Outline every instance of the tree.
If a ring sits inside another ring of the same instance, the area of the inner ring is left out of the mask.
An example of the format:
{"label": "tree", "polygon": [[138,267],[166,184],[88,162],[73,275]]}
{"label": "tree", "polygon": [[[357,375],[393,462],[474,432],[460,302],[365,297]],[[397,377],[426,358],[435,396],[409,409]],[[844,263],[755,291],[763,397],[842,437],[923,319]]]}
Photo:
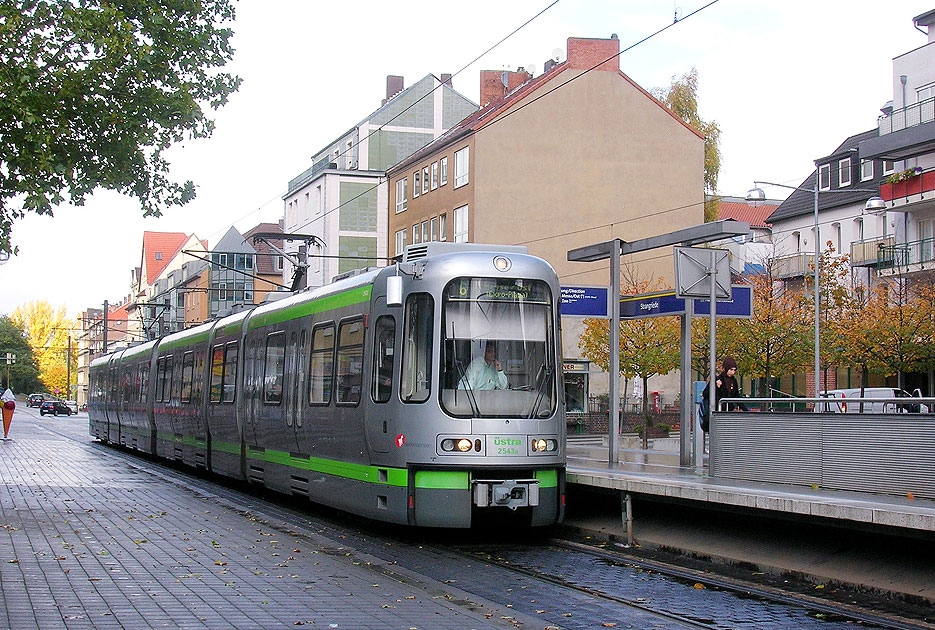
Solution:
{"label": "tree", "polygon": [[67,197],[71,204],[82,205],[87,195],[99,187],[137,197],[145,216],[159,216],[163,208],[186,203],[194,197],[194,183],[170,181],[163,151],[182,139],[208,137],[215,126],[202,109],[206,104],[216,111],[239,86],[240,78],[216,70],[229,61],[234,53],[229,41],[233,31],[221,26],[235,18],[230,0],[26,0],[0,3],[0,241],[0,251],[16,252],[9,241],[12,222],[30,212],[48,214]]}
{"label": "tree", "polygon": [[705,136],[704,159],[704,173],[705,191],[710,197],[705,203],[704,217],[706,222],[717,220],[718,202],[716,197],[717,183],[719,176],[721,156],[719,145],[720,129],[715,121],[705,122],[699,114],[697,97],[698,85],[698,76],[697,69],[693,67],[690,71],[677,80],[673,75],[669,88],[653,88],[651,94],[693,128]]}
{"label": "tree", "polygon": [[[666,374],[679,367],[680,354],[679,350],[680,338],[678,317],[656,317],[642,319],[624,320],[620,321],[620,352],[618,372],[629,378],[638,376],[642,380],[643,388],[642,406],[646,429],[643,433],[644,448],[648,439],[648,429],[653,425],[648,403],[648,378],[657,375]],[[610,371],[609,343],[610,331],[610,321],[603,319],[584,319],[585,330],[579,341],[582,354],[604,370]],[[623,294],[636,295],[663,288],[660,282],[651,285],[648,281],[630,280]],[[617,400],[609,403],[617,405]]]}
{"label": "tree", "polygon": [[877,322],[877,334],[874,338],[873,354],[880,363],[880,370],[885,375],[897,375],[898,387],[903,387],[903,373],[926,368],[931,358],[931,352],[927,342],[931,339],[932,305],[935,301],[935,289],[929,282],[912,283],[903,277],[895,277],[881,281],[881,300],[875,304],[877,310],[871,315]]}
{"label": "tree", "polygon": [[[15,363],[9,366],[10,381],[9,385],[14,392],[25,393],[32,393],[42,388],[39,379],[39,369],[22,327],[17,325],[11,318],[5,315],[0,315],[0,357],[10,353],[16,356]],[[7,388],[7,365],[0,361],[0,373],[2,373],[2,386]]]}
{"label": "tree", "polygon": [[[16,308],[11,315],[12,320],[26,335],[26,340],[34,355],[39,369],[39,378],[49,392],[61,392],[64,398],[69,398],[70,385],[77,382],[77,366],[74,354],[69,356],[69,338],[75,323],[66,317],[64,305],[55,309],[45,301],[34,301]],[[70,364],[71,382],[67,382]]]}

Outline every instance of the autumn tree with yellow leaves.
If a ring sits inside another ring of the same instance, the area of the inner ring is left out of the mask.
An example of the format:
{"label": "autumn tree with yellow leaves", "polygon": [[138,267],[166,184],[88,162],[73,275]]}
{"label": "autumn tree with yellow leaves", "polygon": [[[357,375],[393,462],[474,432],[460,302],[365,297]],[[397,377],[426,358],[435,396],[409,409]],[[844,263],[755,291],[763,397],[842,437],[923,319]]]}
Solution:
{"label": "autumn tree with yellow leaves", "polygon": [[[26,332],[28,342],[38,363],[40,372],[39,379],[50,392],[57,392],[64,398],[70,398],[71,384],[77,383],[77,366],[74,350],[69,357],[69,336],[76,325],[74,321],[68,318],[64,306],[54,307],[45,301],[34,301],[18,307],[11,313],[11,319]],[[70,362],[71,383],[67,383]]]}

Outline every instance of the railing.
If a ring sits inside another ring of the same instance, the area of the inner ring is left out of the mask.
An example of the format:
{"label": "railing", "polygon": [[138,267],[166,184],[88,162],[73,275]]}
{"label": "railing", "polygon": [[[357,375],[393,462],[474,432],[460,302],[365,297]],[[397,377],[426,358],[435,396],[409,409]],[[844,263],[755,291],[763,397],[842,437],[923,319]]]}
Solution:
{"label": "railing", "polygon": [[742,398],[722,398],[719,402],[718,412],[726,412],[729,406],[744,404],[748,412],[777,412],[864,413],[890,413],[935,414],[935,397],[904,396],[900,397],[852,397],[842,398],[829,396],[803,397],[769,398],[758,397]]}
{"label": "railing", "polygon": [[784,278],[802,276],[812,273],[814,258],[814,254],[798,253],[790,255],[777,257],[772,260],[774,273],[777,278]]}
{"label": "railing", "polygon": [[877,265],[878,269],[888,269],[935,261],[935,238],[928,238],[915,241],[891,245],[885,245],[878,250]]}
{"label": "railing", "polygon": [[912,200],[906,199],[914,195],[922,195],[935,190],[935,169],[929,169],[925,170],[917,168],[916,174],[894,182],[887,181],[880,185],[880,195],[883,200],[898,205],[912,202]]}
{"label": "railing", "polygon": [[880,256],[880,248],[888,246],[891,247],[895,244],[895,240],[893,236],[877,237],[852,242],[850,248],[850,260],[852,266],[858,266],[872,264],[878,264]]}
{"label": "railing", "polygon": [[923,124],[929,122],[935,121],[935,98],[930,98],[892,112],[891,116],[883,116],[878,121],[878,132],[880,136]]}

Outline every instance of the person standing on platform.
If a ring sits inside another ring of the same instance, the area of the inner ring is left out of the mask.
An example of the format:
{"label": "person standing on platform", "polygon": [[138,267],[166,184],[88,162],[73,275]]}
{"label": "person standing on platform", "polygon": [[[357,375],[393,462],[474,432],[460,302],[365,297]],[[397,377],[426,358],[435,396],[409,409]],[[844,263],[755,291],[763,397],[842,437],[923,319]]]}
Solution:
{"label": "person standing on platform", "polygon": [[[737,380],[735,376],[737,370],[735,360],[728,356],[723,359],[721,372],[717,376],[715,382],[715,410],[719,409],[719,404],[722,398],[737,398],[741,395]],[[708,431],[710,413],[707,407],[709,395],[710,382],[705,388],[702,394],[702,407],[701,426],[704,431]],[[746,406],[741,403],[728,403],[728,410],[740,409],[747,412]]]}
{"label": "person standing on platform", "polygon": [[15,407],[15,397],[10,388],[7,388],[0,397],[0,403],[2,403],[3,437],[5,441],[7,438],[12,419],[13,414]]}

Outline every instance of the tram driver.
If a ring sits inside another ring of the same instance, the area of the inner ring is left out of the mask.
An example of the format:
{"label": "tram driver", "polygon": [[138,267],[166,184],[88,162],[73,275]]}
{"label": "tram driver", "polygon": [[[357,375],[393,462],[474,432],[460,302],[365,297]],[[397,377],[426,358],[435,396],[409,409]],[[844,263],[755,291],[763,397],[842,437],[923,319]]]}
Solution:
{"label": "tram driver", "polygon": [[494,341],[489,340],[486,342],[484,355],[476,358],[470,363],[458,385],[459,389],[482,390],[504,390],[508,388],[507,378],[497,357],[496,345]]}

